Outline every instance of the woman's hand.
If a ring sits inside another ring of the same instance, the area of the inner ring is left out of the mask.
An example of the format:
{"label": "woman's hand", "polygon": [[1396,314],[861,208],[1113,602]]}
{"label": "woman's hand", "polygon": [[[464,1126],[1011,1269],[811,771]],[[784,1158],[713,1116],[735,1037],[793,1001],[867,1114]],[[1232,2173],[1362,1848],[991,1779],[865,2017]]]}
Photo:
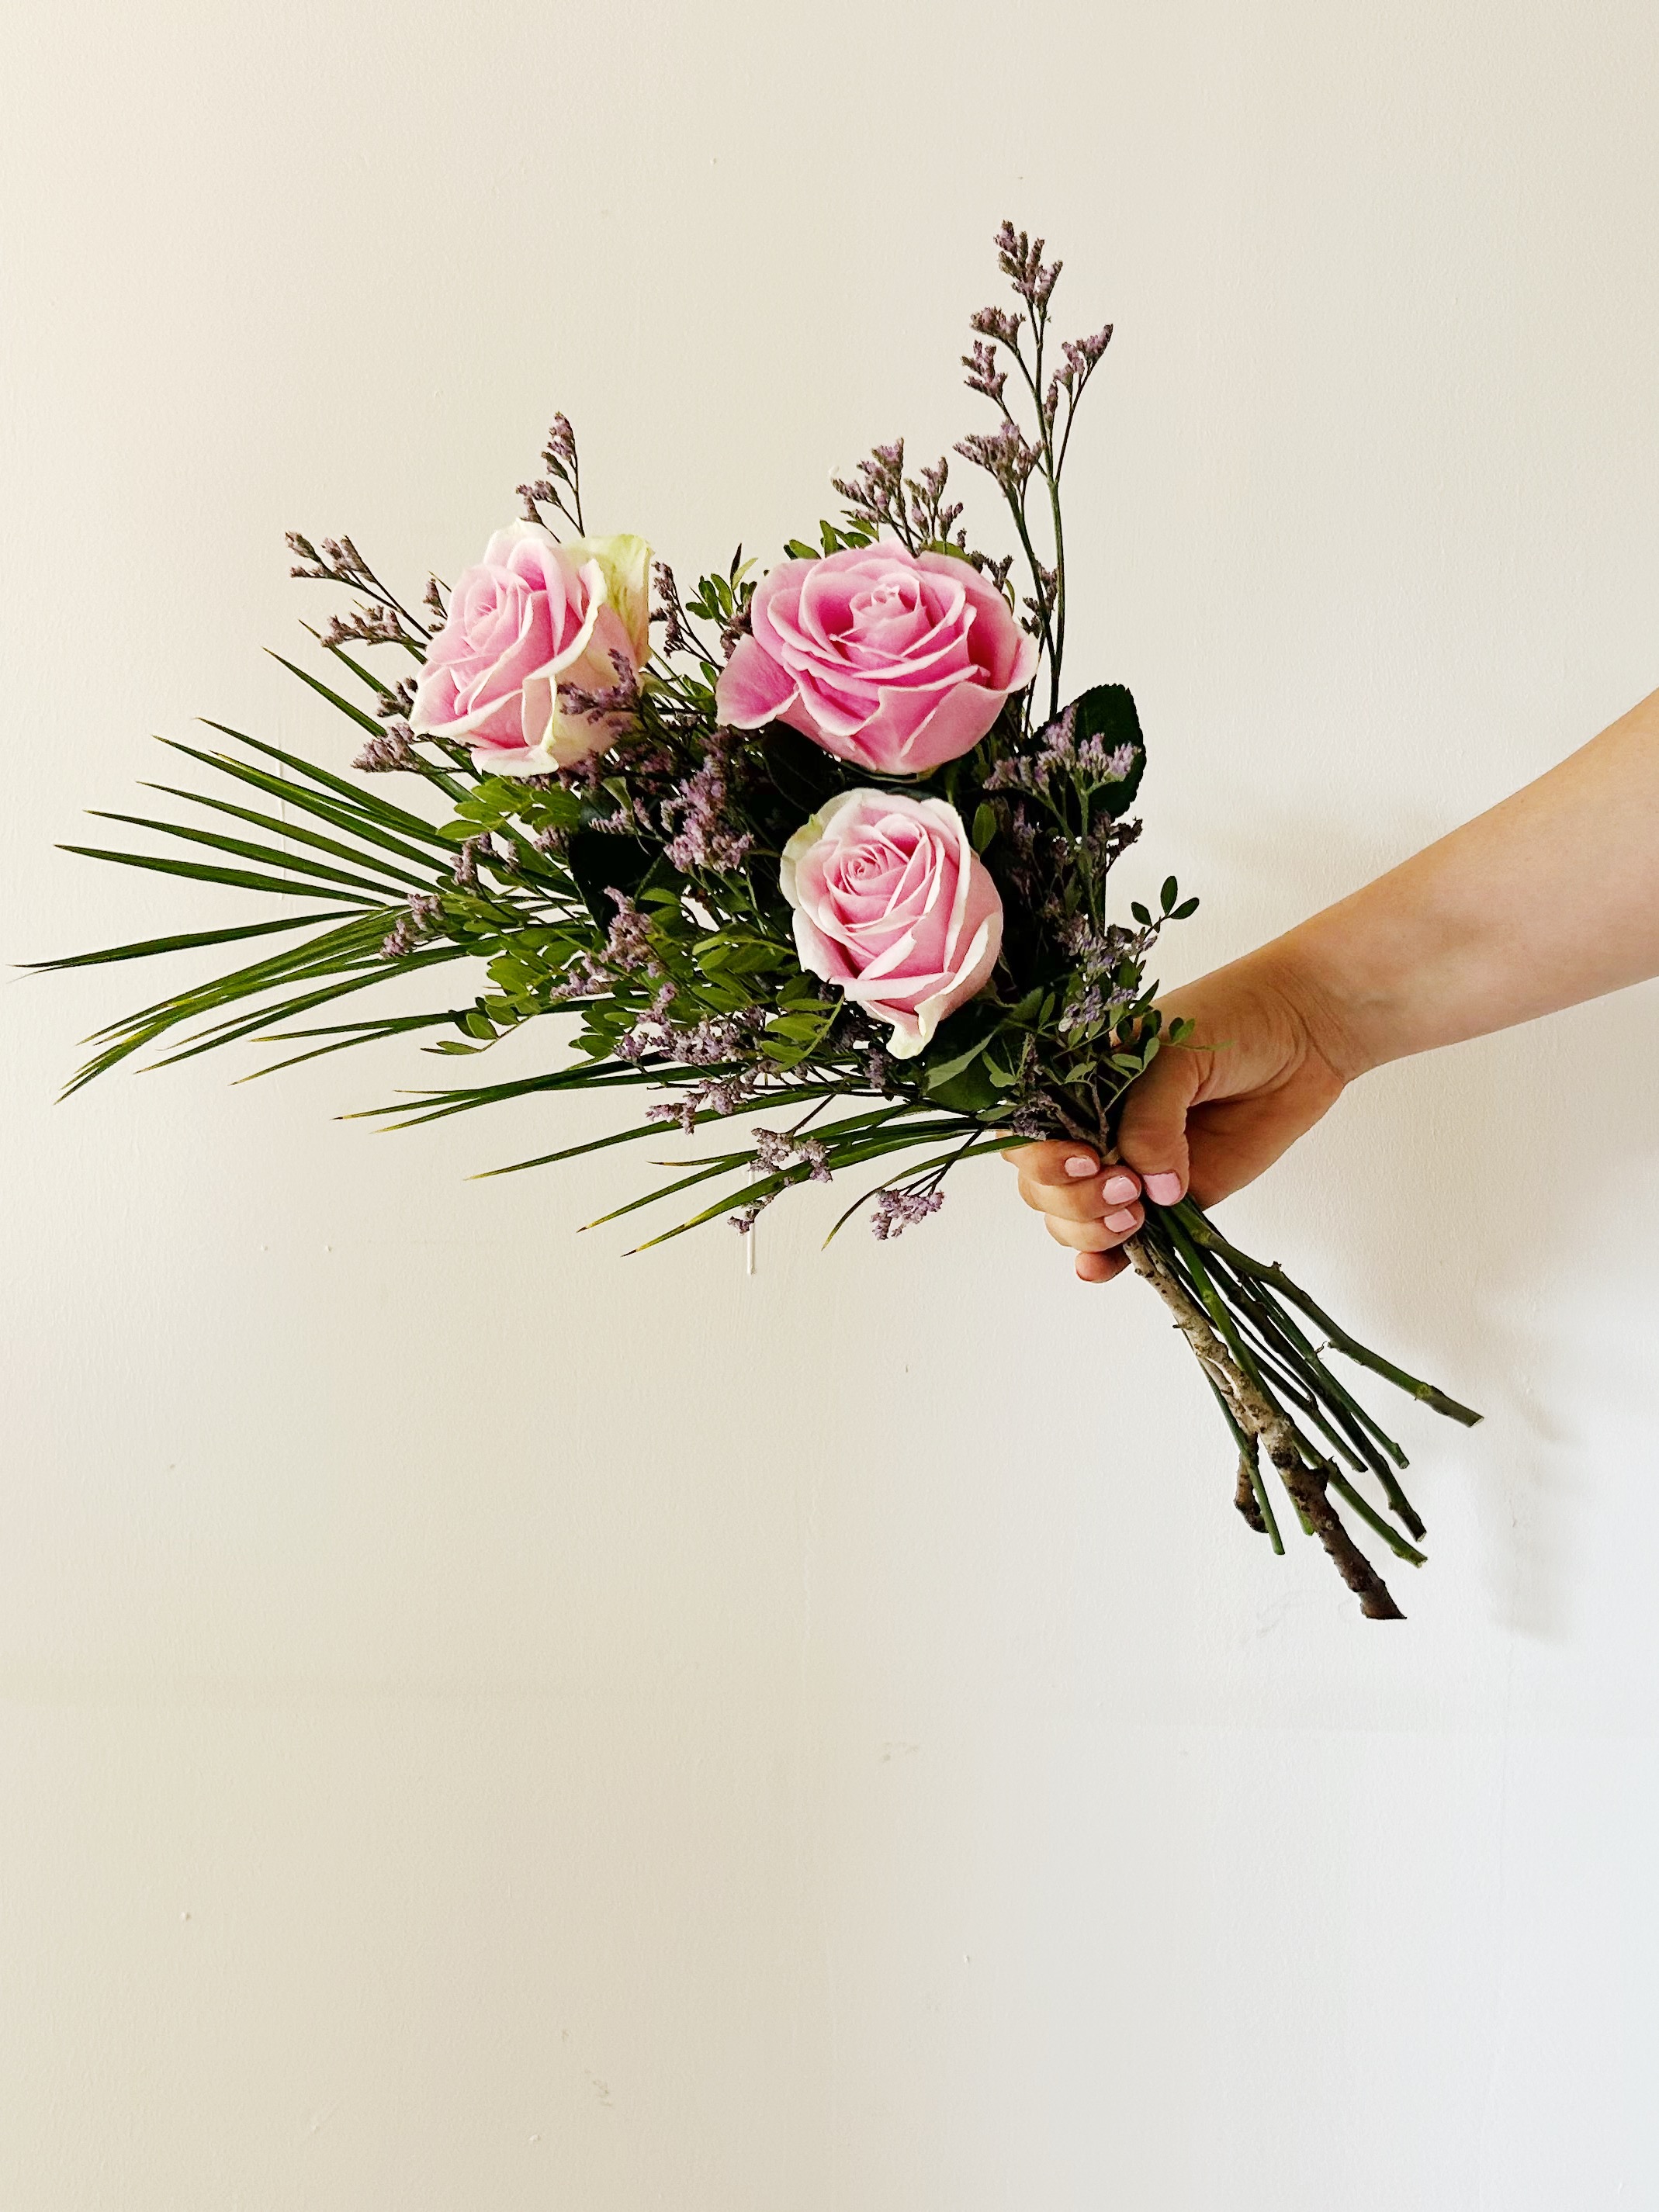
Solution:
{"label": "woman's hand", "polygon": [[1189,1018],[1196,1026],[1186,1045],[1165,1048],[1125,1096],[1119,1134],[1120,1164],[1103,1165],[1096,1150],[1073,1141],[1040,1141],[1010,1152],[1025,1202],[1043,1214],[1051,1237],[1076,1252],[1075,1272],[1085,1282],[1107,1282],[1127,1264],[1118,1249],[1144,1224],[1146,1203],[1172,1205],[1188,1190],[1206,1206],[1255,1178],[1328,1109],[1355,1069],[1312,1003],[1276,946],[1250,956],[1169,995],[1162,1004],[1166,1019]]}
{"label": "woman's hand", "polygon": [[1168,997],[1163,1010],[1197,1024],[1188,1045],[1166,1048],[1126,1096],[1118,1143],[1124,1166],[1106,1166],[1084,1145],[1041,1142],[1012,1152],[1026,1201],[1046,1215],[1051,1235],[1077,1251],[1079,1276],[1103,1282],[1123,1267],[1117,1248],[1142,1224],[1144,1200],[1169,1205],[1188,1188],[1206,1206],[1254,1179],[1327,1110],[1348,1080],[1369,1067],[1510,1026],[1659,974],[1659,690],[1553,770],[1384,876],[1256,952]]}

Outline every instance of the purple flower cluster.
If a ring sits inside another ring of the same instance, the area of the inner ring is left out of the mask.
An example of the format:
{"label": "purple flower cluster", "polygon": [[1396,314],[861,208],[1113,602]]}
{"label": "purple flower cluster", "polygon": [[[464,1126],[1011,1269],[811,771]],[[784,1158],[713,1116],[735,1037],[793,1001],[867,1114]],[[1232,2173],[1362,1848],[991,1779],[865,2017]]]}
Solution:
{"label": "purple flower cluster", "polygon": [[649,1011],[643,1012],[616,1047],[617,1055],[637,1064],[648,1056],[666,1056],[687,1066],[723,1068],[752,1052],[755,1033],[765,1022],[765,1011],[757,1008],[710,1015],[692,1024],[677,1024],[669,1018],[665,1009],[675,995],[674,986],[665,983]]}
{"label": "purple flower cluster", "polygon": [[562,412],[556,414],[541,456],[547,477],[518,486],[525,520],[550,526],[541,509],[544,507],[573,525],[580,534],[583,530],[578,451],[574,432],[568,418]]}
{"label": "purple flower cluster", "polygon": [[1074,702],[1038,733],[1038,749],[1034,757],[1010,757],[996,763],[985,781],[989,791],[1018,791],[1046,798],[1054,776],[1064,775],[1082,785],[1121,781],[1132,773],[1136,760],[1136,746],[1127,742],[1109,749],[1097,733],[1079,741],[1076,729],[1078,708]]}
{"label": "purple flower cluster", "polygon": [[678,1126],[687,1134],[694,1133],[699,1115],[707,1114],[720,1119],[733,1115],[751,1100],[759,1086],[757,1075],[745,1068],[690,1086],[680,1098],[647,1108],[645,1117],[647,1121]]}
{"label": "purple flower cluster", "polygon": [[392,960],[408,957],[422,939],[437,933],[442,922],[442,901],[434,894],[418,892],[410,895],[406,909],[380,946],[382,956]]}
{"label": "purple flower cluster", "polygon": [[783,1173],[799,1164],[809,1166],[809,1180],[826,1182],[831,1180],[825,1145],[817,1139],[757,1127],[751,1131],[757,1161],[771,1173]]}
{"label": "purple flower cluster", "polygon": [[[857,479],[832,478],[833,487],[847,502],[848,517],[878,533],[888,530],[914,554],[928,546],[948,544],[963,511],[961,502],[946,502],[945,494],[948,479],[948,462],[943,458],[910,478],[904,474],[905,442],[901,439],[874,447],[870,457],[859,462]],[[965,536],[958,530],[954,542],[965,550]]]}
{"label": "purple flower cluster", "polygon": [[717,731],[711,736],[702,763],[674,789],[662,806],[663,828],[672,833],[665,854],[672,866],[687,875],[700,870],[724,872],[742,867],[754,841],[731,813],[731,757],[734,740],[729,732]]}
{"label": "purple flower cluster", "polygon": [[368,738],[353,762],[354,768],[368,774],[415,769],[421,765],[411,744],[412,732],[405,722],[398,722]]}
{"label": "purple flower cluster", "polygon": [[913,1225],[938,1212],[944,1203],[945,1194],[937,1188],[932,1191],[884,1189],[877,1194],[871,1223],[872,1233],[879,1242],[900,1237],[907,1226]]}
{"label": "purple flower cluster", "polygon": [[1012,417],[1005,416],[996,430],[988,434],[973,434],[958,441],[954,449],[959,455],[988,472],[1007,498],[1017,501],[1022,500],[1026,484],[1042,459],[1040,451],[1030,444]]}

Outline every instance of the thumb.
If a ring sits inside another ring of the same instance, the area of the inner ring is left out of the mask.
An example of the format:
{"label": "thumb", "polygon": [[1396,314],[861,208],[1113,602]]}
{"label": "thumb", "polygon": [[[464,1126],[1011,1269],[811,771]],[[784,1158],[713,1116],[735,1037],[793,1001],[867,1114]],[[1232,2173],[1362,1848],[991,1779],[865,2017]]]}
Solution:
{"label": "thumb", "polygon": [[1157,1205],[1173,1205],[1184,1194],[1189,1181],[1189,1158],[1186,1129],[1187,1114],[1203,1077],[1200,1056],[1190,1052],[1169,1050],[1160,1054],[1126,1093],[1119,1124],[1118,1149],[1121,1158],[1141,1176],[1148,1197]]}

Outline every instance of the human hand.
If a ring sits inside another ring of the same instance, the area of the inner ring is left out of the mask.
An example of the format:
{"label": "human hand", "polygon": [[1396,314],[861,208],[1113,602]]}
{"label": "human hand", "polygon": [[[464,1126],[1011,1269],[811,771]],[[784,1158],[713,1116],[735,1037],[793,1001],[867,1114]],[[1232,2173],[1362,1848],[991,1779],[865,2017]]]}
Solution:
{"label": "human hand", "polygon": [[1168,995],[1162,1004],[1166,1019],[1186,1018],[1195,1026],[1185,1044],[1165,1047],[1124,1097],[1117,1149],[1121,1164],[1103,1164],[1097,1150],[1074,1141],[1042,1141],[1010,1152],[1024,1200],[1043,1215],[1051,1237],[1076,1252],[1075,1272],[1085,1282],[1107,1282],[1127,1264],[1120,1249],[1144,1224],[1146,1203],[1172,1205],[1189,1190],[1206,1207],[1256,1177],[1326,1112],[1346,1085],[1346,1056],[1283,956],[1268,947]]}

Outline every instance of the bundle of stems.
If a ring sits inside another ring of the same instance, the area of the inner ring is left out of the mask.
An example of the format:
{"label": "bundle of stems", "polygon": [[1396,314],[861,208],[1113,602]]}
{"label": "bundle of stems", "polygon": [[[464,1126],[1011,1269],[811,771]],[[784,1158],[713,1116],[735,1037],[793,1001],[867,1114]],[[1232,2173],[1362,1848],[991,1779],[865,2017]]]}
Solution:
{"label": "bundle of stems", "polygon": [[[1173,1207],[1149,1210],[1146,1225],[1125,1248],[1136,1272],[1157,1291],[1198,1358],[1238,1447],[1236,1505],[1248,1524],[1282,1554],[1284,1546],[1261,1461],[1264,1449],[1306,1534],[1317,1537],[1369,1619],[1403,1618],[1385,1583],[1354,1541],[1331,1503],[1333,1492],[1402,1560],[1421,1566],[1425,1527],[1399,1480],[1408,1456],[1328,1364],[1324,1351],[1337,1351],[1449,1419],[1473,1427],[1480,1415],[1363,1345],[1339,1326],[1279,1265],[1256,1260],[1231,1243],[1189,1197]],[[1351,1476],[1372,1479],[1382,1494],[1381,1506],[1365,1496]],[[1310,1338],[1304,1321],[1323,1334],[1322,1347]]]}

